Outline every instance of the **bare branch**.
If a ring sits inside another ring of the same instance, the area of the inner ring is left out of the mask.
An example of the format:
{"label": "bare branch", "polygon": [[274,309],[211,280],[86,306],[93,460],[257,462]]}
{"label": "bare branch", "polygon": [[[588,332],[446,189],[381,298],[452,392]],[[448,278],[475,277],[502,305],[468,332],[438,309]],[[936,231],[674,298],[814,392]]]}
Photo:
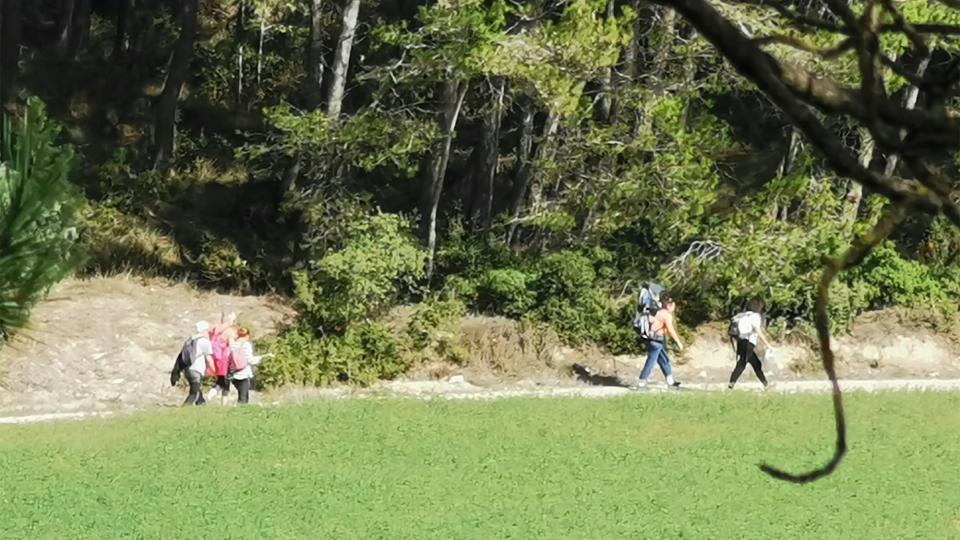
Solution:
{"label": "bare branch", "polygon": [[825,465],[810,472],[799,474],[792,474],[767,464],[760,464],[761,470],[775,478],[795,483],[807,483],[829,475],[839,464],[847,451],[845,417],[842,400],[842,393],[837,379],[835,367],[835,356],[831,347],[828,307],[830,285],[841,272],[857,265],[878,245],[887,238],[905,217],[904,207],[894,206],[889,209],[872,230],[858,239],[842,257],[827,260],[818,288],[817,298],[815,304],[815,320],[822,357],[823,367],[831,383],[836,431],[836,446],[833,456]]}
{"label": "bare branch", "polygon": [[712,241],[698,241],[692,242],[686,251],[667,265],[665,269],[667,273],[677,277],[683,276],[685,269],[691,265],[694,261],[701,263],[718,259],[724,255],[726,249],[722,244]]}
{"label": "bare branch", "polygon": [[[907,22],[917,34],[925,35],[956,35],[960,34],[960,25],[919,23],[911,23]],[[880,33],[901,32],[901,27],[895,23],[888,23],[880,27]]]}
{"label": "bare branch", "polygon": [[[654,0],[659,3],[674,7],[716,47],[738,71],[756,84],[791,120],[820,151],[838,174],[851,178],[899,203],[914,195],[913,190],[904,182],[880,175],[861,166],[842,144],[805,105],[797,101],[797,96],[825,105],[831,103],[839,110],[856,111],[855,117],[866,117],[866,111],[854,92],[831,81],[816,78],[801,68],[783,66],[759,48],[704,0]],[[940,204],[936,198],[926,198],[923,207],[925,212],[934,213],[939,212]],[[896,115],[907,115],[912,112],[900,110]],[[960,139],[960,129],[951,136]]]}
{"label": "bare branch", "polygon": [[775,43],[791,47],[806,52],[818,55],[825,60],[833,60],[838,58],[854,48],[854,40],[848,37],[836,45],[831,47],[819,47],[797,36],[784,35],[780,34],[768,36],[760,37],[753,40],[760,46]]}
{"label": "bare branch", "polygon": [[796,12],[787,7],[784,2],[776,0],[740,0],[739,3],[765,8],[770,8],[774,10],[786,19],[791,25],[800,29],[814,29],[849,35],[851,31],[832,22],[822,18]]}
{"label": "bare branch", "polygon": [[902,63],[881,53],[880,60],[883,64],[891,69],[895,73],[901,76],[915,86],[922,88],[928,84],[923,77],[905,67]]}

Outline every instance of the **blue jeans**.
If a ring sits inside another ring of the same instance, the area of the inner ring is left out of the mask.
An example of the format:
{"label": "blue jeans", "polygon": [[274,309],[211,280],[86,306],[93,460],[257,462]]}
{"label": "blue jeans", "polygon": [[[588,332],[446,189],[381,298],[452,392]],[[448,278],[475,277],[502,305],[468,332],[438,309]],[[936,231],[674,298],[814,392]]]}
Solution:
{"label": "blue jeans", "polygon": [[666,348],[666,343],[652,340],[648,342],[648,356],[641,373],[640,378],[646,380],[650,377],[654,364],[658,364],[665,377],[672,376],[672,369]]}

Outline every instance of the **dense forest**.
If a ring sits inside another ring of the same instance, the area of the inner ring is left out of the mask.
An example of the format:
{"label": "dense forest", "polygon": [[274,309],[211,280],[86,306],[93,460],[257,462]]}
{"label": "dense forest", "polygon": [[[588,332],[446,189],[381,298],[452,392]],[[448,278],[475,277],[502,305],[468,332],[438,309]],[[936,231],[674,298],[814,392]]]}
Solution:
{"label": "dense forest", "polygon": [[[187,277],[202,286],[245,292],[275,291],[297,299],[303,321],[272,346],[291,352],[266,380],[323,383],[346,373],[361,381],[399,373],[427,346],[457,361],[464,354],[447,327],[467,311],[509,317],[550,328],[569,343],[595,342],[617,353],[638,347],[630,324],[640,283],[657,278],[678,297],[686,327],[727,317],[754,294],[765,299],[777,328],[812,326],[825,258],[831,275],[845,269],[830,290],[830,328],[841,331],[858,313],[891,305],[954,316],[960,291],[960,242],[953,193],[960,164],[957,83],[960,76],[960,8],[954,0],[857,1],[540,0],[113,0],[3,0],[0,15],[0,89],[8,117],[4,139],[4,163],[24,163],[22,172],[6,178],[4,257],[19,249],[32,253],[24,269],[8,259],[4,300],[26,303],[74,267],[84,274],[120,271]],[[417,306],[403,330],[384,316],[396,305]],[[23,312],[5,306],[4,326],[15,328]],[[24,192],[38,203],[15,213]]]}

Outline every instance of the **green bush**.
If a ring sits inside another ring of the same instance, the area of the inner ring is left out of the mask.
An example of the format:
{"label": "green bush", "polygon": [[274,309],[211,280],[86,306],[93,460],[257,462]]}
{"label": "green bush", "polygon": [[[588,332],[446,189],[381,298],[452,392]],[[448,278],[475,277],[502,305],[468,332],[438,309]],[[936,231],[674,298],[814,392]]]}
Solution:
{"label": "green bush", "polygon": [[426,354],[432,354],[442,359],[461,364],[466,363],[468,354],[460,340],[461,321],[466,312],[466,305],[457,298],[448,298],[428,297],[417,306],[407,325],[406,332],[409,338],[413,349]]}
{"label": "green bush", "polygon": [[403,336],[395,335],[383,322],[353,324],[343,335],[319,337],[308,327],[302,326],[289,331],[277,338],[263,341],[260,345],[264,351],[275,353],[276,357],[264,363],[258,371],[258,379],[265,387],[277,387],[292,383],[319,386],[326,385],[339,380],[368,385],[380,379],[390,379],[404,372],[410,367],[410,355]]}
{"label": "green bush", "polygon": [[502,314],[513,317],[521,317],[536,304],[536,294],[530,287],[536,279],[537,275],[512,268],[488,270],[480,280],[478,287],[478,306],[483,312]]}
{"label": "green bush", "polygon": [[862,283],[870,289],[869,308],[879,308],[897,305],[908,307],[927,307],[939,309],[950,301],[949,284],[942,281],[935,276],[931,268],[913,260],[907,260],[900,255],[893,244],[888,242],[871,253],[863,263],[852,272],[849,281],[855,283]]}
{"label": "green bush", "polygon": [[200,240],[200,254],[193,265],[193,269],[203,282],[229,289],[250,290],[262,277],[263,272],[259,266],[250,264],[241,254],[237,246],[229,240],[204,231]]}
{"label": "green bush", "polygon": [[341,250],[329,253],[311,264],[308,271],[298,273],[295,278],[297,298],[301,301],[312,324],[324,328],[326,332],[343,333],[352,323],[373,320],[395,303],[404,287],[411,288],[417,279],[423,277],[425,256],[409,233],[409,223],[398,215],[382,214],[361,223],[352,224],[345,244]]}

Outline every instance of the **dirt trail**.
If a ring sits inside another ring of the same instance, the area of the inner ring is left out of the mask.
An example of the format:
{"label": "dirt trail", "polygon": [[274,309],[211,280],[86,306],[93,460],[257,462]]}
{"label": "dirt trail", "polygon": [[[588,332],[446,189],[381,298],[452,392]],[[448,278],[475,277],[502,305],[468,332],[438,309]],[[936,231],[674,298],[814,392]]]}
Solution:
{"label": "dirt trail", "polygon": [[275,298],[230,296],[196,290],[185,284],[121,276],[117,277],[67,281],[57,286],[48,299],[37,306],[32,315],[30,327],[19,334],[0,351],[2,374],[0,392],[0,416],[13,416],[133,410],[175,402],[181,390],[170,387],[168,374],[181,344],[198,320],[216,321],[221,311],[236,311],[242,324],[249,325],[257,335],[274,332],[279,324],[293,315],[292,310]]}
{"label": "dirt trail", "polygon": [[[34,310],[31,326],[0,351],[0,424],[83,419],[179,405],[185,391],[169,386],[168,375],[174,356],[198,319],[215,320],[221,311],[237,311],[242,324],[251,327],[256,336],[268,335],[295,315],[288,305],[278,298],[232,296],[199,291],[184,284],[122,276],[68,281],[57,287],[48,299]],[[417,372],[408,380],[393,381],[370,388],[286,389],[252,396],[252,402],[269,405],[325,399],[404,397],[420,399],[493,399],[513,397],[565,397],[606,398],[638,393],[651,394],[667,391],[658,372],[650,387],[640,392],[630,390],[645,360],[640,355],[609,357],[597,352],[573,351],[558,344],[543,345],[548,349],[524,357],[502,343],[511,341],[516,324],[508,321],[471,317],[475,357],[467,367],[445,366],[439,381]],[[960,391],[960,356],[954,344],[931,332],[920,329],[907,332],[890,316],[873,314],[857,324],[851,336],[837,339],[842,387],[849,391]],[[701,328],[685,355],[675,358],[675,372],[683,384],[681,393],[726,391],[725,381],[733,361],[729,342],[724,339],[722,324]],[[774,386],[766,392],[827,392],[829,386],[804,347],[784,345],[764,367]],[[573,362],[585,363],[594,374],[578,379],[569,375]],[[760,391],[748,369],[736,391]]]}
{"label": "dirt trail", "polygon": [[[252,393],[251,402],[256,406],[277,406],[326,400],[357,399],[484,400],[519,398],[542,398],[610,399],[632,395],[655,395],[668,394],[687,395],[706,392],[714,393],[729,392],[725,383],[703,383],[684,385],[679,389],[669,388],[662,384],[653,384],[641,390],[620,386],[593,386],[582,384],[547,387],[533,384],[520,384],[498,388],[477,386],[455,378],[456,382],[444,381],[396,381],[365,389],[336,388],[318,389],[291,389],[269,394]],[[845,393],[905,391],[914,392],[960,392],[960,379],[904,379],[900,380],[853,380],[840,382]],[[97,411],[52,413],[8,416],[0,416],[0,425],[92,419],[132,413],[136,410],[103,410]],[[753,382],[740,383],[733,392],[749,392],[773,394],[830,393],[831,385],[826,381],[786,381],[772,384],[767,390]],[[217,407],[216,402],[212,402],[211,406]]]}

